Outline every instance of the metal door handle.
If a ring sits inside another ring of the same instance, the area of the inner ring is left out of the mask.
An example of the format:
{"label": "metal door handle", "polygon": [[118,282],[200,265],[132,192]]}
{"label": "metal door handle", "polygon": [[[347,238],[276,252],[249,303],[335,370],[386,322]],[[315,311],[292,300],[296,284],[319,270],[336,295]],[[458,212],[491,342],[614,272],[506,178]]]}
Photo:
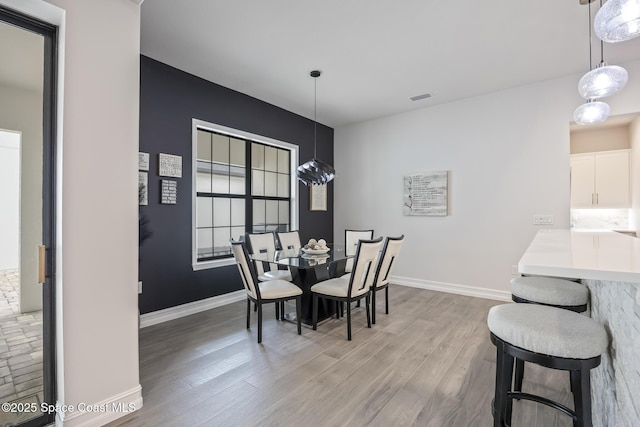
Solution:
{"label": "metal door handle", "polygon": [[38,248],[38,283],[44,284],[46,279],[46,247],[43,245],[39,245]]}

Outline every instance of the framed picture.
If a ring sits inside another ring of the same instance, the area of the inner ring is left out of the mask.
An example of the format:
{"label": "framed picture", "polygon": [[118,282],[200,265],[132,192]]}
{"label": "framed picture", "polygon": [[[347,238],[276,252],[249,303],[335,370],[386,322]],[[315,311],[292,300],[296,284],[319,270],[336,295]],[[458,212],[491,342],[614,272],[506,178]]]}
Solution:
{"label": "framed picture", "polygon": [[161,180],[161,198],[160,203],[163,204],[173,204],[173,205],[177,204],[177,181],[173,180]]}
{"label": "framed picture", "polygon": [[310,196],[310,211],[327,211],[327,184],[319,185],[313,185],[313,184],[309,186]]}
{"label": "framed picture", "polygon": [[145,206],[148,205],[148,173],[143,171],[139,171],[139,205]]}
{"label": "framed picture", "polygon": [[404,180],[403,209],[404,215],[415,216],[446,216],[448,213],[448,171],[438,171],[434,172],[421,173],[404,176]]}
{"label": "framed picture", "polygon": [[159,160],[158,164],[159,168],[159,176],[171,177],[182,178],[182,157],[180,156],[167,154],[163,153],[159,153]]}
{"label": "framed picture", "polygon": [[141,152],[139,152],[139,159],[138,157],[139,163],[139,170],[142,171],[149,171],[149,160],[150,158],[149,153]]}

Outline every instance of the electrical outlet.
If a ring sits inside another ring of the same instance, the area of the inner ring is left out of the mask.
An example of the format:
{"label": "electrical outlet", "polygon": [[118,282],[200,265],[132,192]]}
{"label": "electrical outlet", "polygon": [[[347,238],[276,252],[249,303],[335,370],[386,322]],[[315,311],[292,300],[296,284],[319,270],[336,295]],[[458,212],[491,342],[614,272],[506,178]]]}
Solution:
{"label": "electrical outlet", "polygon": [[554,220],[553,215],[534,215],[533,218],[533,224],[536,225],[553,225]]}
{"label": "electrical outlet", "polygon": [[517,275],[519,274],[518,267],[517,265],[512,265],[511,270],[511,274],[513,275]]}
{"label": "electrical outlet", "polygon": [[138,294],[141,294],[142,292],[142,281],[139,281],[138,284]]}

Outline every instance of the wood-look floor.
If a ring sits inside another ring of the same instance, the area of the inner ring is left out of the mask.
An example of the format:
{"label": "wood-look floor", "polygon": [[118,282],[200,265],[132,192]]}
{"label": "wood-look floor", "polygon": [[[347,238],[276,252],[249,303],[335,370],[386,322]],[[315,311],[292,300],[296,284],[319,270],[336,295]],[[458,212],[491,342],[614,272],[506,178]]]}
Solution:
{"label": "wood-look floor", "polygon": [[[317,332],[305,327],[299,337],[294,323],[276,321],[273,307],[266,305],[262,345],[257,344],[255,317],[250,330],[245,329],[245,302],[236,303],[173,321],[142,329],[140,335],[140,370],[144,407],[114,422],[110,426],[429,426],[492,426],[490,403],[493,396],[495,368],[495,347],[490,343],[486,320],[489,308],[500,302],[391,285],[391,314],[383,314],[383,297],[378,306],[377,324],[368,330],[363,309],[354,309],[352,342],[346,341],[346,319],[331,319],[318,326]],[[567,373],[527,365],[523,390],[542,394],[571,406]],[[514,402],[513,426],[571,426],[570,418],[554,410],[529,402]]]}

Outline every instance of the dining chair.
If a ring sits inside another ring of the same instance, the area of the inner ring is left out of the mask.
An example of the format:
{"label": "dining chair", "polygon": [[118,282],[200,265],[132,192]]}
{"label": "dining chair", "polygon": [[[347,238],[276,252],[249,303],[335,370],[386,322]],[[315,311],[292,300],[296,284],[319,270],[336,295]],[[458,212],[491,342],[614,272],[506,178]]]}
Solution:
{"label": "dining chair", "polygon": [[[373,239],[374,231],[373,229],[369,230],[361,230],[345,229],[345,251],[346,255],[351,256],[355,255],[357,245],[359,240],[369,240]],[[353,260],[348,258],[345,270],[346,273],[351,272],[353,267]]]}
{"label": "dining chair", "polygon": [[301,333],[301,305],[302,289],[290,282],[279,279],[270,280],[261,282],[257,280],[257,275],[253,264],[250,260],[246,245],[242,242],[232,240],[231,243],[233,254],[237,264],[243,284],[247,294],[247,329],[250,329],[250,322],[251,302],[255,303],[257,307],[258,325],[258,333],[257,342],[262,343],[262,304],[275,303],[277,308],[280,304],[286,301],[295,299],[296,303],[297,325],[297,331],[299,336]]}
{"label": "dining chair", "polygon": [[399,237],[385,237],[376,271],[374,282],[372,286],[372,323],[376,324],[376,293],[384,289],[385,291],[385,313],[389,314],[389,291],[388,286],[390,282],[390,276],[395,266],[395,262],[404,241],[404,234]]}
{"label": "dining chair", "polygon": [[365,299],[367,326],[371,328],[371,321],[369,307],[370,303],[371,287],[374,283],[375,273],[382,244],[382,237],[375,240],[360,240],[357,245],[352,273],[347,277],[339,277],[320,282],[311,287],[313,308],[312,317],[313,329],[317,330],[318,302],[319,297],[333,300],[339,303],[347,303],[347,340],[352,340],[351,323],[351,302]]}
{"label": "dining chair", "polygon": [[279,243],[279,247],[284,250],[291,249],[299,249],[302,247],[299,233],[296,229],[295,231],[283,232],[277,232],[276,235]]}
{"label": "dining chair", "polygon": [[[262,233],[245,233],[245,241],[247,241],[249,253],[253,254],[260,253],[275,253],[276,249],[275,238],[275,234],[272,232],[266,232]],[[256,261],[255,266],[259,281],[267,281],[277,279],[292,281],[291,273],[287,270],[279,270],[277,264],[259,261]]]}
{"label": "dining chair", "polygon": [[[260,253],[275,253],[276,249],[276,237],[274,232],[264,232],[262,233],[245,233],[245,240],[248,244],[249,253],[253,254]],[[278,279],[288,281],[292,281],[292,276],[289,270],[280,270],[276,264],[262,261],[254,261],[258,277],[258,281],[268,281]],[[275,310],[276,319],[284,319],[285,313],[284,301],[276,305],[276,312]],[[253,309],[257,312],[257,303]]]}

